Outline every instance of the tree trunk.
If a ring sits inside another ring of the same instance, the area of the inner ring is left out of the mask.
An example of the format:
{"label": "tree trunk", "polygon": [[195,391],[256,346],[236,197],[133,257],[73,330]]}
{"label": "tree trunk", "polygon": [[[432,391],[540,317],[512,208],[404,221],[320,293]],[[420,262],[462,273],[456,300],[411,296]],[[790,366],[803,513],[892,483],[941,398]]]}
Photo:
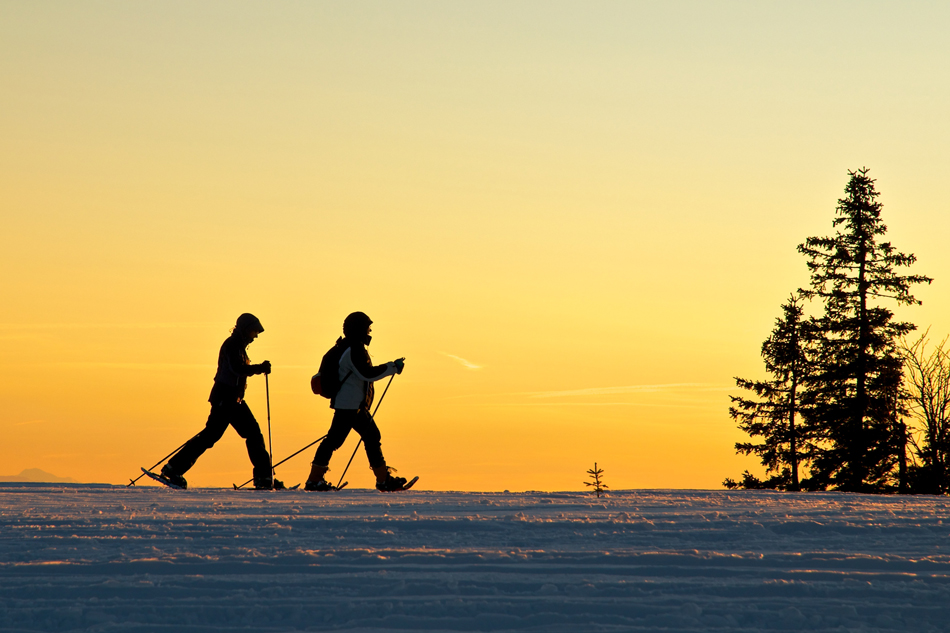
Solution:
{"label": "tree trunk", "polygon": [[[792,372],[792,384],[790,389],[789,402],[789,429],[790,457],[789,462],[791,467],[792,479],[791,491],[800,491],[800,486],[798,468],[798,453],[797,438],[795,424],[795,419],[797,399],[797,388],[798,376],[797,363],[793,363]],[[793,349],[797,349],[797,332],[793,336],[794,345]]]}
{"label": "tree trunk", "polygon": [[907,479],[907,449],[908,437],[907,428],[905,422],[901,420],[898,427],[899,435],[899,451],[898,455],[899,461],[899,475],[898,490],[899,494],[907,494],[908,490]]}
{"label": "tree trunk", "polygon": [[864,234],[864,227],[860,220],[856,231],[860,240],[857,253],[859,262],[858,287],[859,308],[858,315],[859,324],[857,357],[855,366],[856,382],[855,407],[853,413],[852,424],[854,436],[851,441],[850,476],[849,488],[853,491],[863,490],[867,476],[867,468],[865,462],[868,450],[867,444],[867,433],[864,427],[867,405],[866,385],[868,333],[869,327],[867,309],[868,284],[866,278],[867,238]]}

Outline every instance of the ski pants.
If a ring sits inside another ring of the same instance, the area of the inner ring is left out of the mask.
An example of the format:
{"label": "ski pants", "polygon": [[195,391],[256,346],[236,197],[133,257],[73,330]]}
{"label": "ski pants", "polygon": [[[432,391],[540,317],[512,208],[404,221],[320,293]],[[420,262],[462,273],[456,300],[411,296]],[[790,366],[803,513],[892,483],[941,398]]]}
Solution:
{"label": "ski pants", "polygon": [[190,469],[201,455],[221,438],[229,426],[233,426],[239,435],[245,440],[248,454],[253,466],[253,475],[255,479],[269,479],[271,475],[271,467],[270,460],[259,425],[245,402],[223,401],[217,404],[213,404],[204,429],[186,443],[182,449],[168,461],[168,465],[173,472],[182,475]]}
{"label": "ski pants", "polygon": [[342,446],[350,431],[354,430],[361,436],[370,466],[374,468],[385,466],[385,462],[381,449],[381,434],[371,415],[365,409],[353,410],[335,410],[331,426],[326,437],[321,443],[316,451],[313,464],[320,466],[328,466],[333,452]]}

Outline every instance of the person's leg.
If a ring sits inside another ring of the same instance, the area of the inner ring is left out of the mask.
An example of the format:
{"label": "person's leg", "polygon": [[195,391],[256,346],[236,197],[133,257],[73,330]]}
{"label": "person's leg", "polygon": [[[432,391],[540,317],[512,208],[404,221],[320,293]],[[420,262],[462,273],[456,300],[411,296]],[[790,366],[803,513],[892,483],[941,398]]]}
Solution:
{"label": "person's leg", "polygon": [[313,468],[308,481],[319,481],[327,471],[333,452],[342,446],[351,430],[356,411],[352,410],[336,410],[329,430],[326,437],[317,448],[312,464]]}
{"label": "person's leg", "polygon": [[396,477],[390,473],[395,470],[387,466],[381,448],[381,434],[374,420],[368,411],[361,410],[354,419],[353,429],[359,433],[362,437],[370,466],[376,477],[376,486],[378,490],[387,491],[401,489],[406,483],[406,478]]}
{"label": "person's leg", "polygon": [[374,420],[367,410],[359,410],[354,418],[352,427],[362,438],[368,460],[371,468],[375,469],[386,467],[386,463],[381,450],[381,434]]}
{"label": "person's leg", "polygon": [[228,426],[227,404],[222,403],[217,405],[212,405],[205,428],[185,444],[182,449],[170,459],[163,470],[167,469],[172,473],[180,477],[190,469],[201,455],[215,444],[223,435]]}
{"label": "person's leg", "polygon": [[230,423],[245,441],[249,458],[252,464],[255,483],[271,479],[271,461],[258,423],[249,408],[246,402],[241,402],[234,408]]}

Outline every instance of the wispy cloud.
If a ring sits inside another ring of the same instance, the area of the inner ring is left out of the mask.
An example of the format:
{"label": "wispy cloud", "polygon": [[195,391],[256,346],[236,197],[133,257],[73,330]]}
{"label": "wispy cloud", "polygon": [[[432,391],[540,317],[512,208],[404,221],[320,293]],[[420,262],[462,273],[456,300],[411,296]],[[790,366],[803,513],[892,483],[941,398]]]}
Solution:
{"label": "wispy cloud", "polygon": [[478,370],[484,367],[474,363],[468,360],[461,357],[443,352],[439,352],[443,355],[453,359],[462,364],[465,368],[473,370]]}
{"label": "wispy cloud", "polygon": [[534,392],[527,394],[533,398],[549,398],[582,396],[651,393],[682,390],[699,391],[714,391],[727,390],[728,387],[706,383],[669,383],[665,384],[630,385],[626,386],[585,388],[585,389],[559,391]]}
{"label": "wispy cloud", "polygon": [[707,409],[711,407],[721,407],[721,402],[712,401],[695,403],[691,402],[656,403],[632,402],[536,402],[506,403],[481,403],[475,406],[503,408],[514,407],[630,407],[663,408]]}
{"label": "wispy cloud", "polygon": [[488,394],[479,392],[458,395],[446,398],[450,400],[461,399],[488,399],[503,398],[509,401],[503,404],[498,402],[490,404],[484,402],[485,406],[546,406],[562,404],[566,406],[611,406],[618,405],[641,406],[675,406],[673,405],[638,402],[596,402],[592,401],[570,402],[524,402],[517,404],[510,402],[511,397],[534,399],[549,399],[567,397],[655,393],[668,394],[665,400],[690,400],[697,401],[693,394],[704,393],[720,393],[734,390],[735,387],[712,383],[667,383],[665,384],[633,385],[614,387],[588,388],[576,390],[519,392],[500,392]]}

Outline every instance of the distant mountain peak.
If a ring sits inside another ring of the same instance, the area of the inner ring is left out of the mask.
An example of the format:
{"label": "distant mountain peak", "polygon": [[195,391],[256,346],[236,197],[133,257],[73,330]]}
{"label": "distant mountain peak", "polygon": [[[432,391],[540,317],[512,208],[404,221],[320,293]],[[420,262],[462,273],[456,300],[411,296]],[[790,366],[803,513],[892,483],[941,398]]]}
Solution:
{"label": "distant mountain peak", "polygon": [[35,483],[79,483],[71,477],[61,477],[47,472],[37,468],[27,468],[17,475],[9,476],[0,476],[0,482]]}

